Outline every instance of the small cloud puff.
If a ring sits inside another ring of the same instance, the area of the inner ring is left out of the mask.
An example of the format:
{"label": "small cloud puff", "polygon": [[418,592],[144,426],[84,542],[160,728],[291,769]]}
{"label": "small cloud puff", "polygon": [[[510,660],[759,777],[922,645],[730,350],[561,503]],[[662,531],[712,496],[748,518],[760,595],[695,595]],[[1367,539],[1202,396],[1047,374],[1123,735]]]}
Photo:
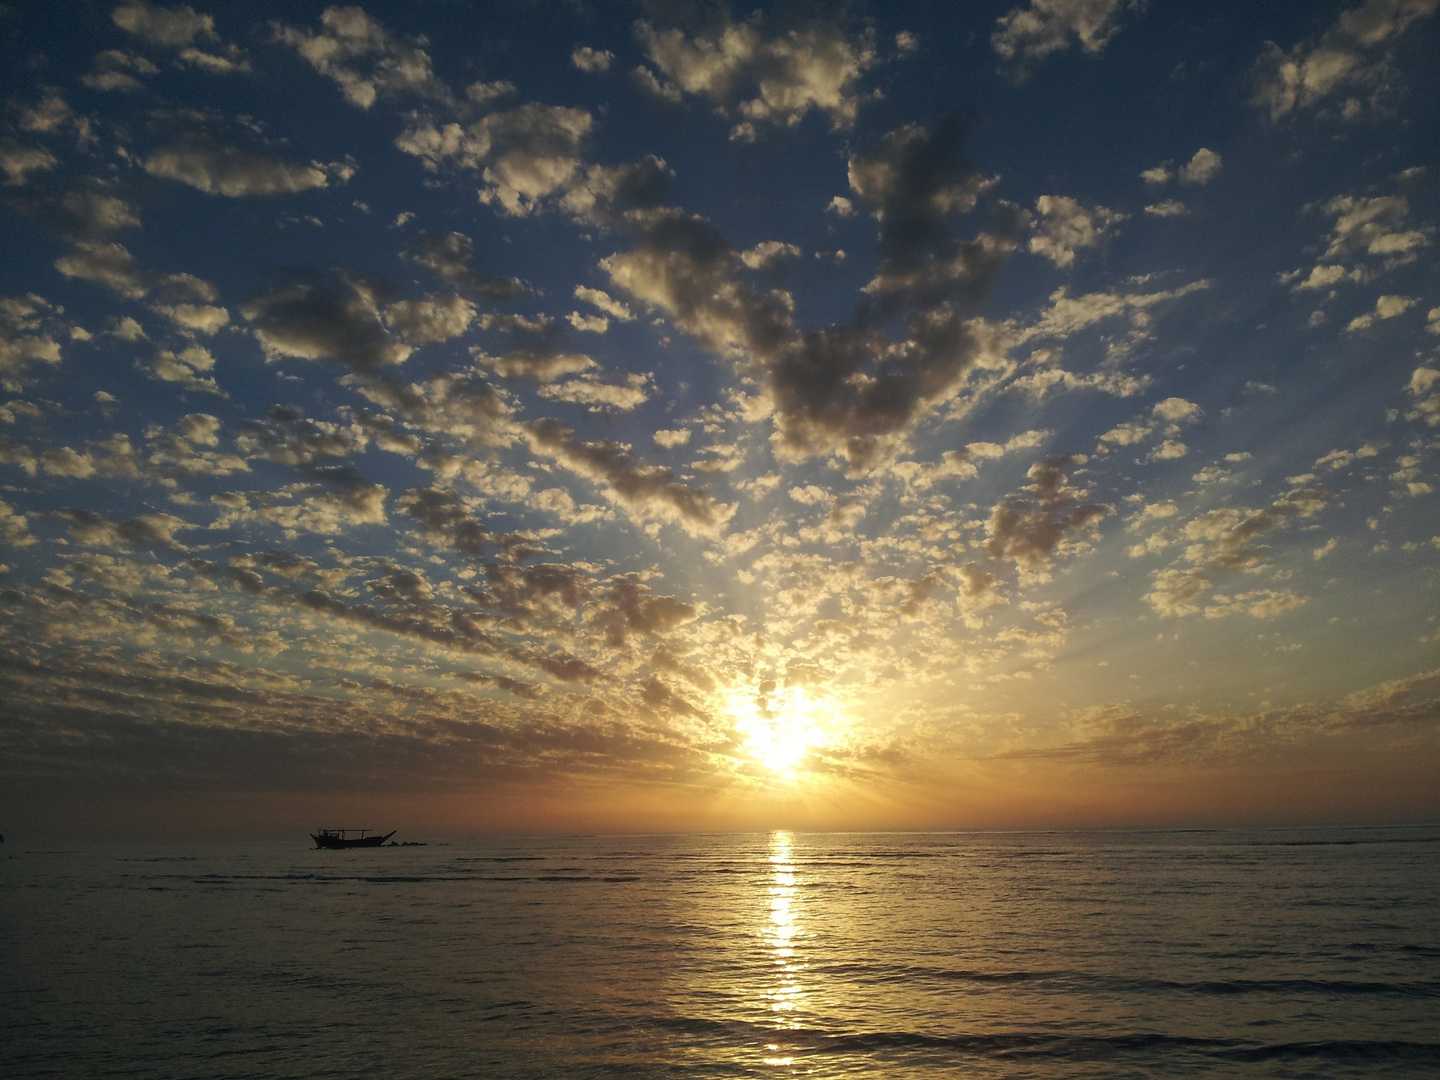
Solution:
{"label": "small cloud puff", "polygon": [[740,254],[741,261],[746,267],[753,270],[772,269],[778,266],[787,258],[798,258],[801,254],[800,248],[792,244],[776,241],[764,241]]}
{"label": "small cloud puff", "polygon": [[288,194],[327,186],[329,179],[326,171],[314,163],[304,165],[292,163],[220,143],[208,136],[196,135],[187,137],[155,151],[146,158],[143,168],[152,175],[181,182],[208,194],[237,198]]}
{"label": "small cloud puff", "polygon": [[1114,235],[1113,228],[1126,219],[1126,215],[1098,206],[1086,206],[1074,199],[1064,196],[1041,195],[1035,205],[1040,218],[1028,246],[1030,251],[1050,260],[1058,267],[1064,268],[1073,265],[1077,249],[1102,245]]}
{"label": "small cloud puff", "polygon": [[1146,0],[1031,0],[1030,7],[1015,7],[998,19],[990,40],[992,47],[1013,80],[1023,83],[1045,57],[1076,44],[1087,54],[1098,55],[1121,29],[1121,16],[1132,11],[1143,11]]}
{"label": "small cloud puff", "polygon": [[1178,174],[1181,183],[1193,185],[1203,185],[1209,183],[1222,168],[1221,154],[1202,147],[1195,154],[1190,161],[1180,168]]}
{"label": "small cloud puff", "polygon": [[408,94],[446,101],[453,95],[435,76],[422,41],[395,35],[359,7],[327,7],[321,17],[322,30],[317,33],[275,22],[270,24],[276,41],[295,49],[317,72],[335,81],[350,104],[368,110],[381,94]]}
{"label": "small cloud puff", "polygon": [[607,293],[602,290],[585,286],[577,285],[574,291],[575,297],[592,305],[610,317],[623,321],[631,321],[635,318],[630,308],[623,303],[614,299]]}
{"label": "small cloud puff", "polygon": [[1223,163],[1221,154],[1202,146],[1189,161],[1177,167],[1169,160],[1141,172],[1140,177],[1149,187],[1160,187],[1177,179],[1183,184],[1194,186],[1202,186],[1210,182],[1221,171]]}
{"label": "small cloud puff", "polygon": [[1386,320],[1396,317],[1419,302],[1414,298],[1395,295],[1382,295],[1377,299],[1374,311],[1354,318],[1346,327],[1346,331],[1351,333],[1369,329],[1378,321]]}
{"label": "small cloud puff", "polygon": [[613,53],[608,50],[599,50],[586,46],[576,46],[571,55],[571,62],[574,67],[583,72],[594,74],[602,74],[609,71],[615,58]]}
{"label": "small cloud puff", "polygon": [[755,139],[759,126],[794,127],[812,110],[826,112],[837,131],[853,126],[862,97],[855,86],[861,75],[878,61],[872,33],[850,40],[837,25],[820,22],[766,39],[759,17],[743,23],[726,22],[708,34],[689,37],[679,29],[658,30],[643,20],[636,24],[637,34],[649,60],[667,81],[663,84],[648,68],[637,69],[660,96],[678,100],[680,92],[708,98],[737,120],[730,137],[741,142]]}

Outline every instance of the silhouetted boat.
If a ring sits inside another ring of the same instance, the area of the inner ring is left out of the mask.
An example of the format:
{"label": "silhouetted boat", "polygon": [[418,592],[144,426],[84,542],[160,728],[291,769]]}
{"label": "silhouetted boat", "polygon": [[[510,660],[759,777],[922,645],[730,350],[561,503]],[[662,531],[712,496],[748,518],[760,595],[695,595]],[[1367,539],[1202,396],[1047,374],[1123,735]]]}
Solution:
{"label": "silhouetted boat", "polygon": [[[365,835],[372,830],[364,829],[317,829],[316,833],[310,834],[318,849],[339,849],[381,847],[396,831],[385,834]],[[359,837],[346,835],[359,832]]]}

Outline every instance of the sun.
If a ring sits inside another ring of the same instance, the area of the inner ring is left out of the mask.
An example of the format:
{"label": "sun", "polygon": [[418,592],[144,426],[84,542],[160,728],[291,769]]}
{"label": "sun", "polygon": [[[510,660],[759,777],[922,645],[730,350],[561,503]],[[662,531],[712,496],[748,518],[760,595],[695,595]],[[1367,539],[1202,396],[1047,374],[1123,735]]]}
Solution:
{"label": "sun", "polygon": [[782,689],[759,695],[737,695],[732,704],[736,730],[745,737],[743,748],[755,761],[780,777],[794,779],[802,761],[811,748],[823,745],[826,738],[816,719],[819,707],[801,687]]}

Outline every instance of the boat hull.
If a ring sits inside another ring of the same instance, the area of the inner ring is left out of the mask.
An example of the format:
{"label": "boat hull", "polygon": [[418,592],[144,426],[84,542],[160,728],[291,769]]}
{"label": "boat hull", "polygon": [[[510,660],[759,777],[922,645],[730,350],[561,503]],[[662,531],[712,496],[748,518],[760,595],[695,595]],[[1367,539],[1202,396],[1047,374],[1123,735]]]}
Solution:
{"label": "boat hull", "polygon": [[393,831],[387,834],[355,838],[351,838],[325,833],[311,834],[311,838],[315,843],[317,849],[344,849],[380,847],[394,835]]}

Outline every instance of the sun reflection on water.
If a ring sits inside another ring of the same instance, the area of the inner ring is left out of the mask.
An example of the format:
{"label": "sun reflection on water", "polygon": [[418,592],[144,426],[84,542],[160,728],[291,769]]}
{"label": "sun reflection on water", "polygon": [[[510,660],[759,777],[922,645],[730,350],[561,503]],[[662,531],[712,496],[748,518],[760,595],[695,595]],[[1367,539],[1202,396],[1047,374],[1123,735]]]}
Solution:
{"label": "sun reflection on water", "polygon": [[[801,934],[797,896],[797,875],[792,855],[793,839],[790,833],[780,831],[772,834],[770,840],[769,918],[764,930],[764,940],[774,973],[763,994],[777,1031],[792,1030],[802,1026],[800,1011],[807,993],[802,980],[806,965],[797,947]],[[768,1055],[763,1060],[765,1065],[786,1066],[793,1064],[795,1059],[782,1051],[780,1043],[766,1045]]]}

